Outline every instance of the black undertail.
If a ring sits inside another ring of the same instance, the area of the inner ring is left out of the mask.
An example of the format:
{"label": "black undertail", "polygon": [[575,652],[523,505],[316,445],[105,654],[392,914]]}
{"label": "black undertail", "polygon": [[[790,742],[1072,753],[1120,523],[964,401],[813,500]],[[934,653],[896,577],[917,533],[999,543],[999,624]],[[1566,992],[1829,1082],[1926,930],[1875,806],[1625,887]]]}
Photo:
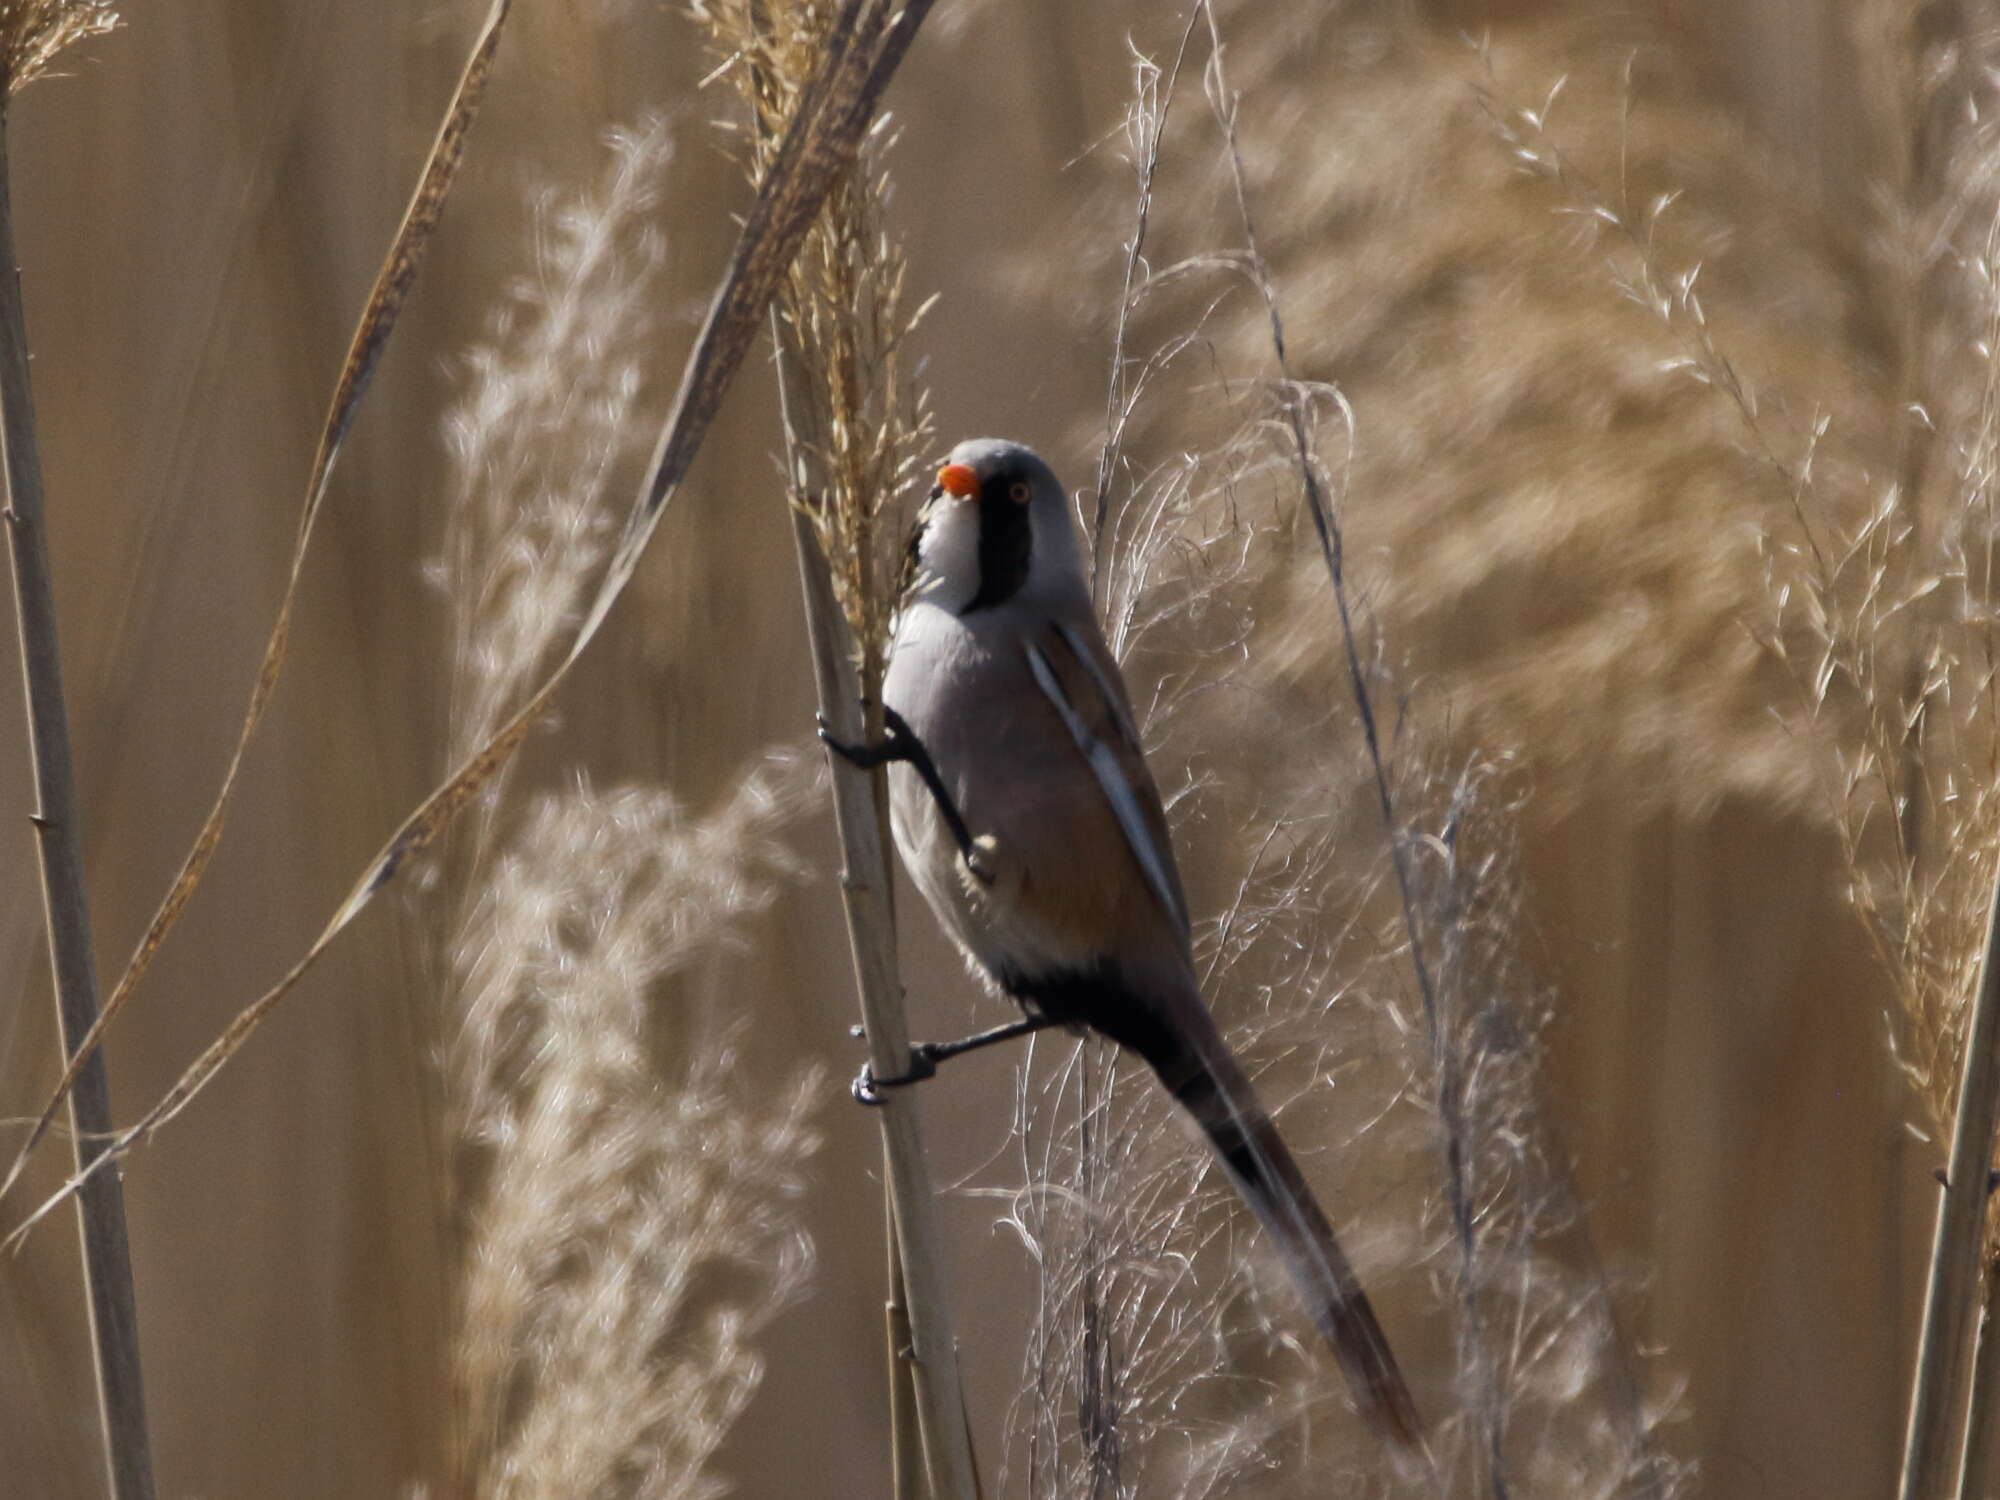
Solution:
{"label": "black undertail", "polygon": [[1311,1189],[1206,1012],[1176,1016],[1168,1007],[1143,1000],[1127,987],[1115,964],[1028,980],[1003,975],[1004,985],[1028,1011],[1077,1030],[1097,1031],[1140,1056],[1204,1132],[1232,1181],[1266,1230],[1353,1387],[1362,1410],[1400,1449],[1425,1452],[1421,1419],[1374,1312]]}
{"label": "black undertail", "polygon": [[1164,1062],[1180,1055],[1183,1045],[1164,1017],[1126,988],[1116,963],[1105,963],[1089,969],[1032,978],[1002,973],[1001,986],[1030,1013],[1044,1016],[1074,1031],[1091,1031],[1104,1035],[1160,1070]]}

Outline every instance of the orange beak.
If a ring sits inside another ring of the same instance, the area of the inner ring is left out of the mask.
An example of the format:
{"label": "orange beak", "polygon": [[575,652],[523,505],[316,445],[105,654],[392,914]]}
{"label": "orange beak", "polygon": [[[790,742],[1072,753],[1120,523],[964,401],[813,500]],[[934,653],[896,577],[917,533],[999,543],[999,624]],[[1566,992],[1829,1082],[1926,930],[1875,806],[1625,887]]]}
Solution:
{"label": "orange beak", "polygon": [[937,483],[940,489],[958,499],[976,498],[980,487],[976,473],[970,465],[954,463],[943,466],[938,472]]}

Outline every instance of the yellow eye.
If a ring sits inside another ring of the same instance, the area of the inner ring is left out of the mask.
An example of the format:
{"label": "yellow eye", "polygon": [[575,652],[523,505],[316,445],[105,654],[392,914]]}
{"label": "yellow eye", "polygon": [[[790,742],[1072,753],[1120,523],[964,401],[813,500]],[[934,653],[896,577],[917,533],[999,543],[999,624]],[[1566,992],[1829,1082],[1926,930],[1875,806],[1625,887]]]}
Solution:
{"label": "yellow eye", "polygon": [[1016,480],[1009,486],[1009,498],[1018,504],[1025,504],[1029,502],[1032,493],[1030,484],[1024,480]]}

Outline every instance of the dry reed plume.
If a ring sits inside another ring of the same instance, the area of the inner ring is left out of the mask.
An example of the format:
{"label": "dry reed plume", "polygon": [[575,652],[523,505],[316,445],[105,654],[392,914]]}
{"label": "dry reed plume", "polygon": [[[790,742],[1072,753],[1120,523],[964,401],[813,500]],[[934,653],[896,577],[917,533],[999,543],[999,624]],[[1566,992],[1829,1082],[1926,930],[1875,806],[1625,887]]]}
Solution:
{"label": "dry reed plume", "polygon": [[[689,1500],[725,1493],[711,1460],[762,1377],[756,1332],[800,1293],[811,1260],[796,1201],[818,1137],[808,1121],[824,1081],[810,1069],[777,1087],[738,1070],[735,1036],[690,1013],[655,1015],[660,985],[725,944],[795,868],[776,831],[799,811],[808,783],[795,765],[755,768],[714,815],[695,821],[664,793],[639,789],[602,796],[586,788],[538,800],[457,942],[457,1027],[446,1049],[452,1132],[462,1154],[465,1249],[455,1356],[458,1494],[517,1497],[612,1493]],[[661,1076],[662,1037],[674,1061]]]}
{"label": "dry reed plume", "polygon": [[0,83],[8,96],[45,74],[61,52],[83,39],[112,30],[120,21],[109,0],[0,0]]}
{"label": "dry reed plume", "polygon": [[[1352,46],[1387,46],[1352,99],[1361,135],[1327,126],[1351,150],[1285,198],[1276,262],[1319,295],[1305,367],[1349,381],[1360,431],[1352,489],[1394,488],[1397,506],[1354,512],[1356,542],[1390,552],[1383,615],[1435,642],[1466,724],[1504,743],[1532,744],[1545,775],[1537,800],[1601,797],[1598,784],[1565,769],[1616,766],[1624,815],[1656,805],[1700,816],[1724,799],[1754,797],[1830,829],[1846,853],[1848,891],[1891,976],[1899,1050],[1934,1142],[1948,1134],[1993,892],[1995,746],[1989,567],[1993,296],[1989,42],[1969,10],[1885,4],[1856,15],[1872,181],[1837,188],[1865,211],[1842,222],[1743,161],[1745,140],[1645,22],[1586,14],[1501,28],[1478,54],[1421,25],[1356,25]],[[1249,156],[1253,179],[1298,183],[1290,155]],[[1385,173],[1406,171],[1419,159],[1430,193],[1399,202]],[[1371,168],[1366,141],[1401,127],[1410,143]],[[1350,253],[1325,253],[1325,227],[1366,223]],[[1483,111],[1493,151],[1467,150],[1467,108]],[[1282,47],[1255,54],[1273,88],[1291,67]],[[1302,610],[1319,580],[1301,566],[1289,598]],[[1435,210],[1461,198],[1481,204],[1478,217]]]}
{"label": "dry reed plume", "polygon": [[[445,1121],[455,1165],[455,1217],[463,1244],[455,1302],[453,1494],[524,1497],[609,1493],[692,1500],[724,1492],[711,1460],[762,1376],[753,1336],[800,1291],[811,1257],[795,1201],[817,1138],[807,1122],[818,1076],[809,1070],[774,1090],[737,1077],[734,1036],[684,1006],[659,1015],[664,986],[725,945],[797,869],[778,836],[810,788],[796,763],[753,766],[720,809],[696,820],[663,791],[578,789],[541,797],[497,856],[496,779],[462,878],[465,897],[451,942],[452,1002],[445,1024]],[[491,341],[468,361],[470,391],[449,422],[457,473],[440,576],[454,607],[454,754],[470,753],[516,704],[576,616],[613,532],[612,487],[637,459],[638,398],[663,247],[651,221],[670,148],[663,127],[614,134],[605,175],[593,192],[537,212],[535,265],[512,295]]]}
{"label": "dry reed plume", "polygon": [[449,757],[461,760],[484,742],[533,682],[555,645],[573,631],[591,579],[604,562],[619,519],[616,509],[645,444],[641,395],[652,347],[666,245],[655,222],[673,146],[665,125],[654,122],[609,137],[609,160],[596,191],[567,202],[544,198],[538,207],[534,263],[510,291],[489,341],[466,360],[467,394],[445,419],[454,459],[445,548],[431,575],[451,607],[453,680]]}
{"label": "dry reed plume", "polygon": [[[892,11],[869,0],[846,0],[776,152],[711,297],[673,403],[617,542],[567,647],[516,709],[408,813],[363,869],[317,935],[279,981],[245,1005],[159,1099],[11,1232],[22,1236],[95,1176],[172,1119],[201,1093],[365,909],[504,771],[622,595],[698,451],[819,205],[859,149],[878,99],[894,76],[931,2],[916,0]],[[239,740],[216,803],[132,962],[15,1163],[16,1176],[88,1052],[147,967],[167,931],[176,923],[215,848],[242,756],[281,669],[295,589],[329,473],[438,220],[487,79],[510,0],[493,0],[409,207],[363,314],[322,435],[287,590]]]}
{"label": "dry reed plume", "polygon": [[[879,683],[900,553],[899,502],[910,490],[928,456],[932,434],[925,393],[907,379],[902,347],[929,305],[909,306],[905,255],[883,221],[891,186],[885,163],[895,132],[885,116],[871,129],[856,166],[837,183],[786,276],[779,300],[779,326],[788,386],[788,479],[792,497],[812,521],[857,648],[864,693]],[[767,167],[838,10],[829,0],[801,0],[769,5],[743,0],[708,0],[690,7],[720,57],[718,72],[736,90],[749,116],[747,124],[721,123],[740,137],[745,170],[754,182]]]}
{"label": "dry reed plume", "polygon": [[[1743,332],[1710,315],[1701,260],[1667,245],[1660,226],[1678,208],[1670,191],[1641,203],[1623,187],[1608,192],[1556,145],[1547,110],[1510,110],[1500,126],[1518,160],[1600,231],[1619,285],[1679,346],[1663,367],[1733,421],[1763,493],[1782,504],[1762,533],[1774,616],[1759,636],[1793,674],[1814,731],[1804,762],[1819,768],[1849,873],[1848,890],[1895,992],[1891,1036],[1931,1143],[1952,1142],[1950,1190],[1941,1201],[1901,1492],[1908,1498],[1983,1480],[1995,1442],[1988,1360],[1971,1386],[1971,1420],[1961,1440],[1977,1282],[1973,1244],[1984,1226],[1987,1299],[1996,1291],[1996,1223],[1978,1181],[1992,1160],[1995,1102],[1985,1049],[1969,1050],[1982,971],[1993,967],[1994,870],[2000,858],[2000,699],[1996,699],[1992,492],[2000,315],[2000,200],[1993,191],[1992,32],[1961,11],[1876,4],[1855,18],[1878,161],[1854,279],[1879,316],[1881,377],[1860,407],[1824,397],[1793,368],[1760,369],[1742,354]],[[1819,403],[1810,412],[1782,399],[1787,390]]]}
{"label": "dry reed plume", "polygon": [[[1413,1493],[1667,1495],[1688,1476],[1656,1443],[1662,1402],[1646,1397],[1542,1107],[1540,1028],[1550,1000],[1519,957],[1510,778],[1485,760],[1452,752],[1433,712],[1401,695],[1367,594],[1331,600],[1308,509],[1314,491],[1329,508],[1331,557],[1343,557],[1343,529],[1373,498],[1352,478],[1367,438],[1336,391],[1289,382],[1278,312],[1294,298],[1246,219],[1227,233],[1244,172],[1217,16],[1198,11],[1172,60],[1140,60],[1126,139],[1139,208],[1128,228],[1101,485],[1102,597],[1137,694],[1177,832],[1213,885],[1197,939],[1205,986],[1290,1137],[1340,1190],[1330,1197],[1363,1272],[1392,1309],[1392,1338],[1441,1372],[1418,1383],[1441,1473],[1397,1478],[1333,1411],[1340,1400],[1283,1306],[1264,1307],[1241,1233],[1160,1099],[1108,1049],[1084,1047],[1023,1084],[1024,1176],[1011,1220],[1036,1257],[1044,1292],[1013,1421],[1033,1495],[1306,1494],[1345,1484]],[[1170,128],[1177,81],[1201,72],[1208,109],[1183,101]],[[1423,1324],[1451,1329],[1448,1351],[1424,1343]]]}

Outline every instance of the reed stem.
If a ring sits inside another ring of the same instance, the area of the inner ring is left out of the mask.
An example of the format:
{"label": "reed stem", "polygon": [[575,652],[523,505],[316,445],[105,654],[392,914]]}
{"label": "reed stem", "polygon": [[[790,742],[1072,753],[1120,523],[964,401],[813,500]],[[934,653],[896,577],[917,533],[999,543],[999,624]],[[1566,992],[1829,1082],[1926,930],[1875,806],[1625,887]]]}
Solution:
{"label": "reed stem", "polygon": [[[59,1024],[66,1061],[98,1018],[98,998],[45,523],[44,491],[36,441],[24,313],[12,230],[4,104],[0,106],[0,421],[7,489],[5,517],[12,567],[37,810],[33,813]],[[136,1309],[121,1180],[114,1170],[92,1174],[77,1196],[84,1270],[102,1430],[113,1500],[152,1500],[154,1489],[142,1382]],[[105,1058],[97,1051],[80,1070],[68,1099],[75,1163],[80,1174],[102,1150],[113,1126]]]}
{"label": "reed stem", "polygon": [[2000,1123],[2000,876],[1998,872],[1967,1040],[1946,1185],[1937,1218],[1911,1402],[1899,1500],[1941,1500],[1956,1477],[1959,1455],[1953,1448],[1965,1410],[1968,1343],[1980,1296],[1980,1241],[1987,1210],[1996,1125]]}

